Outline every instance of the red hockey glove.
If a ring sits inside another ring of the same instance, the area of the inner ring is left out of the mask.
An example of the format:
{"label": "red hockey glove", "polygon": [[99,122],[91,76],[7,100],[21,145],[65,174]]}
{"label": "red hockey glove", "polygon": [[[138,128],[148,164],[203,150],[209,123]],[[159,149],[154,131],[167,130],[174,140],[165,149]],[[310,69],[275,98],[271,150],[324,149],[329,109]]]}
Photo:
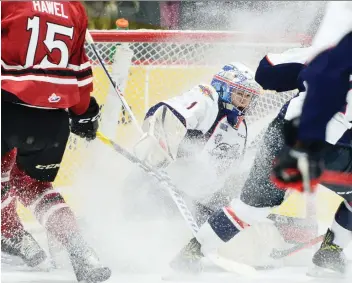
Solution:
{"label": "red hockey glove", "polygon": [[[303,174],[309,177],[311,190],[314,191],[316,187],[320,180],[319,179],[323,172],[324,168],[323,155],[323,151],[318,150],[314,152],[308,148],[315,148],[314,144],[308,147],[301,145],[299,146],[289,147],[284,149],[279,155],[275,161],[273,169],[271,176],[271,179],[276,186],[281,189],[294,189],[303,192]],[[299,163],[299,158],[306,158],[308,165],[307,172],[303,172],[304,169],[300,168]]]}

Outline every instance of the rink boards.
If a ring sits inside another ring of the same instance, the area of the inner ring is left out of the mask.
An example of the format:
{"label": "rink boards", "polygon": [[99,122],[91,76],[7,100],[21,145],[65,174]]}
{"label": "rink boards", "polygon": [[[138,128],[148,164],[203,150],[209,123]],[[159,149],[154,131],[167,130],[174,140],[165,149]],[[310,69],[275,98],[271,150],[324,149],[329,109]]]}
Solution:
{"label": "rink boards", "polygon": [[[207,82],[215,70],[214,68],[194,66],[196,67],[175,66],[171,68],[163,66],[135,66],[130,68],[130,72],[128,81],[125,92],[125,97],[133,112],[138,121],[142,121],[146,112],[150,106],[162,100],[179,94],[200,82]],[[71,205],[77,205],[74,203],[70,203],[70,188],[74,182],[76,173],[83,161],[90,162],[85,153],[84,144],[81,140],[75,138],[69,142],[59,174],[54,185],[62,189],[64,196]],[[334,211],[342,199],[324,188],[318,194],[318,207],[317,207],[319,218],[324,221],[330,221]],[[136,134],[135,127],[130,124],[128,115],[121,113],[120,119],[120,123],[116,128],[116,141],[128,148],[131,144],[130,137]],[[293,194],[276,212],[280,214],[303,217],[305,206],[302,195],[297,194]],[[95,86],[94,95],[100,103],[104,104],[106,96],[109,90],[109,83],[103,71],[99,68],[94,68],[94,82]],[[31,214],[20,206],[19,210],[22,217],[28,220],[32,220]]]}

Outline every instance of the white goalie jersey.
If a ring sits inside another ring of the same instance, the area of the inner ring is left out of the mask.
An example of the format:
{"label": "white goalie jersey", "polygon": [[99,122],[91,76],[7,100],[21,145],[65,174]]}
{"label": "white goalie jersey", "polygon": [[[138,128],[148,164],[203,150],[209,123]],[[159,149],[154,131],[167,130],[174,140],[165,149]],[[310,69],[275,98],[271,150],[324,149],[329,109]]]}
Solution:
{"label": "white goalie jersey", "polygon": [[[239,115],[235,125],[231,125],[226,114],[223,110],[223,106],[219,100],[218,94],[212,86],[203,84],[197,86],[180,96],[168,100],[163,102],[181,114],[185,121],[187,132],[184,140],[181,144],[179,149],[188,152],[192,149],[193,155],[197,155],[205,159],[214,166],[224,170],[232,162],[240,158],[244,151],[247,135],[247,131],[244,120],[244,116]],[[191,154],[185,154],[188,156]]]}
{"label": "white goalie jersey", "polygon": [[[210,84],[199,84],[183,94],[158,103],[148,110],[143,125],[144,134],[134,148],[136,156],[155,167],[166,168],[173,180],[186,180],[187,186],[202,188],[194,195],[198,197],[210,194],[219,189],[212,184],[219,183],[227,178],[229,172],[233,172],[244,153],[247,139],[247,128],[245,120],[245,112],[259,96],[262,87],[254,81],[254,73],[242,63],[236,62],[225,65],[214,77]],[[184,184],[179,188],[186,188]],[[210,188],[209,192],[204,188]]]}
{"label": "white goalie jersey", "polygon": [[[173,180],[187,180],[187,184],[179,185],[191,195],[194,193],[197,197],[207,196],[217,190],[210,184],[219,183],[221,176],[225,177],[232,166],[239,161],[245,150],[247,135],[247,129],[243,115],[239,115],[234,119],[235,123],[230,122],[224,106],[216,90],[210,85],[200,84],[181,95],[161,102],[151,108],[147,113],[143,128],[148,134],[136,145],[135,150],[136,155],[153,166],[165,165],[165,159],[173,162],[167,162],[168,166],[167,170]],[[151,141],[154,136],[156,140]],[[164,158],[167,152],[168,157]],[[194,191],[197,187],[199,190]]]}

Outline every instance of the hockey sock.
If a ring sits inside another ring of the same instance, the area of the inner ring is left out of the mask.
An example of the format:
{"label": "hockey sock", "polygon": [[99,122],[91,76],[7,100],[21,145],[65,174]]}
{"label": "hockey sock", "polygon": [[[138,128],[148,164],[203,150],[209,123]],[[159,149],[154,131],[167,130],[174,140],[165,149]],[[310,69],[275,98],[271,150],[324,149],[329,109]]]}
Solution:
{"label": "hockey sock", "polygon": [[23,227],[17,214],[16,207],[16,199],[11,195],[13,194],[10,181],[10,174],[13,167],[15,163],[17,152],[15,148],[3,156],[1,160],[1,232],[4,237],[10,238],[23,232]]}
{"label": "hockey sock", "polygon": [[24,229],[16,210],[16,199],[14,198],[13,197],[6,207],[2,208],[1,211],[1,234],[6,238],[13,238],[11,237],[19,236],[23,234]]}
{"label": "hockey sock", "polygon": [[82,238],[74,214],[65,201],[61,194],[53,188],[51,183],[38,181],[30,177],[16,166],[15,165],[11,173],[13,186],[16,187],[16,195],[21,203],[25,206],[31,209],[39,223],[53,236],[70,251],[77,248],[74,246],[85,243]]}
{"label": "hockey sock", "polygon": [[346,201],[345,201],[340,204],[340,205],[336,212],[334,220],[331,229],[334,233],[334,238],[333,243],[343,248],[345,248],[352,240],[352,208],[350,204]]}

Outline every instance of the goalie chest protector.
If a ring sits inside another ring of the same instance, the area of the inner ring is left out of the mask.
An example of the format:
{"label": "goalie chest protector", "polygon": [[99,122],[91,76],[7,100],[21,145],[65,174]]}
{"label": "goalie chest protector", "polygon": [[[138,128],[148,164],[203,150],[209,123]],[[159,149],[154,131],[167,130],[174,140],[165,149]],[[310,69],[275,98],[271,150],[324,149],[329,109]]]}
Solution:
{"label": "goalie chest protector", "polygon": [[247,135],[247,128],[244,119],[239,119],[236,125],[232,126],[228,123],[226,115],[218,122],[213,132],[206,143],[204,148],[203,153],[210,154],[217,161],[233,161],[240,158],[244,151],[246,143]]}

